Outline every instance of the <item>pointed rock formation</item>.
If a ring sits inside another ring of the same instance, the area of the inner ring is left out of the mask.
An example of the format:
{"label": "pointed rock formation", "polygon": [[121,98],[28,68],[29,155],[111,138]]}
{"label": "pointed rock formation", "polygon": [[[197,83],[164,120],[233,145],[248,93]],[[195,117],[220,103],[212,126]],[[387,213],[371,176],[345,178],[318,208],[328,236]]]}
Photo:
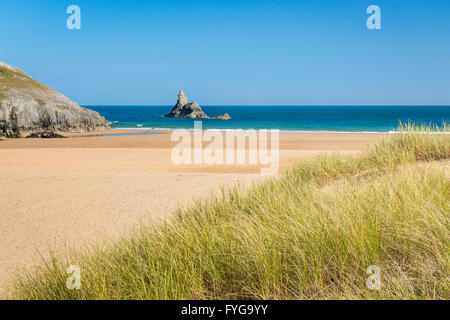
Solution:
{"label": "pointed rock formation", "polygon": [[178,118],[188,118],[192,119],[203,118],[209,118],[203,111],[199,105],[195,101],[190,103],[182,90],[178,93],[178,99],[177,103],[170,113],[167,114],[163,117]]}
{"label": "pointed rock formation", "polygon": [[189,103],[188,98],[187,98],[182,90],[181,89],[178,95],[178,99],[177,103],[175,107],[181,107]]}
{"label": "pointed rock formation", "polygon": [[54,90],[35,80],[20,70],[12,67],[4,63],[0,62],[0,136],[13,137],[20,137],[27,136],[31,134],[40,135],[43,133],[56,132],[86,132],[95,130],[108,128],[106,120],[95,111],[80,107],[77,103],[73,102],[64,96]]}

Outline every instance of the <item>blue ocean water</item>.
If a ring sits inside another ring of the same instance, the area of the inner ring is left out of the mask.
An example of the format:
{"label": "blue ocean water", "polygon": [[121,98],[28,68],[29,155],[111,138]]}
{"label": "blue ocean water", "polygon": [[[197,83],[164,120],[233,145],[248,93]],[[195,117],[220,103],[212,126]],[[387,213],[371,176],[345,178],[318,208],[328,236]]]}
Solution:
{"label": "blue ocean water", "polygon": [[[288,131],[332,131],[355,132],[384,132],[396,130],[400,122],[412,122],[426,124],[435,124],[440,125],[444,122],[450,123],[450,106],[202,106],[203,110],[211,117],[229,113],[232,119],[227,121],[208,119],[202,119],[202,125],[204,129],[278,129]],[[187,119],[181,119],[163,118],[162,116],[171,110],[172,106],[84,106],[99,112],[108,120],[114,122],[111,127],[121,129],[125,128],[140,129],[169,129],[182,128],[193,129],[193,120]]]}

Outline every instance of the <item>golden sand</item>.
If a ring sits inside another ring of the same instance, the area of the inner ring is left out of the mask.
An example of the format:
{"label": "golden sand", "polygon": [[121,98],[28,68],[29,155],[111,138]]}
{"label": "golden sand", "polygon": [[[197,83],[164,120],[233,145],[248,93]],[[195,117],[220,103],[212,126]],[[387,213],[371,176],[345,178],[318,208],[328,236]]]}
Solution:
{"label": "golden sand", "polygon": [[[220,186],[229,187],[239,181],[246,186],[261,179],[259,165],[187,165],[177,166],[172,163],[170,156],[171,149],[177,143],[170,140],[170,131],[155,135],[105,137],[100,133],[73,135],[66,139],[8,139],[0,142],[0,296],[5,294],[5,288],[11,279],[14,272],[31,267],[40,261],[40,255],[47,256],[50,248],[58,252],[67,247],[82,247],[89,243],[100,243],[105,240],[113,240],[133,230],[142,221],[163,219],[172,213],[178,205],[186,205],[195,200],[220,191]],[[285,133],[280,133],[280,170],[284,169],[300,158],[337,150],[349,153],[358,153],[363,145],[382,139],[380,134]],[[108,134],[127,132],[109,131]]]}

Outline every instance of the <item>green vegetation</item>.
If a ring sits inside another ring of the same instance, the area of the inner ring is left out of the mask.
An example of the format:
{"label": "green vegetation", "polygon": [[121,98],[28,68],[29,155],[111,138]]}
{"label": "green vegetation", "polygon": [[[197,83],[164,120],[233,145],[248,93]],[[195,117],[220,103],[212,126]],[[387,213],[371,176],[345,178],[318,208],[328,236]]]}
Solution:
{"label": "green vegetation", "polygon": [[24,73],[17,69],[10,69],[4,66],[0,65],[0,101],[5,97],[5,92],[12,88],[27,89],[37,89],[48,90],[48,87],[41,83],[35,80]]}
{"label": "green vegetation", "polygon": [[[446,126],[432,128],[409,125],[401,128],[401,134],[391,136],[375,146],[369,147],[359,156],[324,155],[303,161],[277,178],[270,179],[245,191],[238,187],[228,193],[199,202],[187,209],[180,209],[174,217],[163,225],[145,226],[137,233],[102,249],[91,248],[83,252],[73,252],[63,257],[52,257],[31,273],[18,277],[12,289],[12,298],[19,299],[320,299],[448,299],[450,290],[450,205],[449,196],[450,184],[445,167],[450,157],[450,142],[448,134],[435,134],[446,130]],[[80,265],[82,278],[82,289],[70,291],[66,287],[66,270],[69,265]],[[367,269],[372,264],[381,268],[381,290],[366,289]]]}

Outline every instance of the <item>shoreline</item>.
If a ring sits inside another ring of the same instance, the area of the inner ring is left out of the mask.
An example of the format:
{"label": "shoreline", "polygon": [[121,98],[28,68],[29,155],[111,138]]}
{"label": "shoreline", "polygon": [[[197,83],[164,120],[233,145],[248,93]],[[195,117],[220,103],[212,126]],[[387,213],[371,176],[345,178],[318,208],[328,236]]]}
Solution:
{"label": "shoreline", "polygon": [[[211,128],[207,129],[202,129],[202,131],[232,131],[245,130],[243,131],[252,130],[269,130],[278,130],[279,132],[294,133],[304,133],[335,134],[389,134],[397,133],[400,131],[354,131],[320,130],[291,130],[287,129],[265,128],[260,128],[256,129],[252,128],[247,129],[241,128]],[[192,128],[170,128],[148,127],[149,128],[141,127],[126,127],[122,128],[111,128],[111,130],[116,131],[154,131],[156,132],[161,131],[166,132],[171,132],[177,130],[185,130],[192,131],[196,130]]]}
{"label": "shoreline", "polygon": [[[60,133],[65,134],[66,138],[41,139],[37,138],[28,139],[26,138],[4,138],[0,143],[0,150],[15,149],[43,149],[50,148],[71,149],[75,148],[82,149],[103,149],[107,148],[124,149],[160,149],[165,150],[170,149],[177,145],[178,141],[171,141],[171,134],[174,131],[164,130],[146,130],[141,134],[136,134],[136,130],[121,130],[112,129],[83,133]],[[325,132],[321,133],[311,132],[292,132],[280,131],[279,136],[279,150],[304,151],[310,150],[333,151],[360,151],[362,146],[368,143],[375,142],[390,134],[386,133],[331,133]],[[193,136],[194,130],[187,130]],[[219,132],[227,132],[224,129]],[[152,133],[147,135],[145,131]],[[205,141],[204,146],[209,145]]]}

